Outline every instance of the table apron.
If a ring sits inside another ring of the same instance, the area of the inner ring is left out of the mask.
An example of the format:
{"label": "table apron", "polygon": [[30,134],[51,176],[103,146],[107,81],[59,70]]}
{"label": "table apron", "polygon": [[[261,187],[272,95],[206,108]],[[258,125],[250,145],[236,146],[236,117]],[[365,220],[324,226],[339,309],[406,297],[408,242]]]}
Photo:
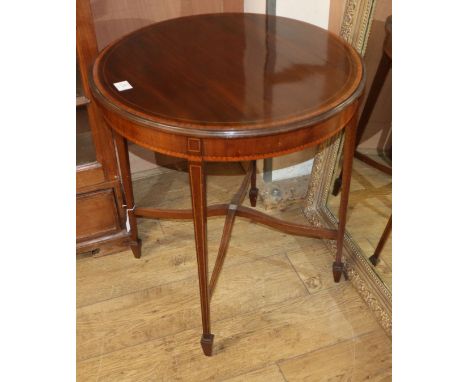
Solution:
{"label": "table apron", "polygon": [[346,126],[357,110],[357,101],[328,119],[317,124],[292,131],[263,136],[235,138],[213,137],[199,137],[177,134],[172,134],[149,127],[127,119],[118,114],[106,109],[103,110],[106,123],[120,135],[132,142],[156,152],[189,160],[201,160],[211,162],[227,162],[260,159],[284,155],[317,145],[336,134]]}

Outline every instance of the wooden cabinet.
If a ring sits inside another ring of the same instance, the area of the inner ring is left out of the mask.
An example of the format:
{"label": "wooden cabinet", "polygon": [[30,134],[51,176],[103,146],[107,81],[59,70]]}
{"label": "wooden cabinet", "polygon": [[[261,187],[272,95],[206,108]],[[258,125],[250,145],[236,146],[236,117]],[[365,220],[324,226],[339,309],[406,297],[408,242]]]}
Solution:
{"label": "wooden cabinet", "polygon": [[76,4],[77,10],[77,19],[76,44],[77,54],[76,127],[76,183],[77,187],[76,218],[76,229],[77,253],[89,252],[103,254],[128,248],[127,232],[125,228],[125,217],[121,187],[112,134],[104,122],[92,98],[88,82],[89,71],[98,52],[96,38],[90,4],[88,0],[78,0]]}
{"label": "wooden cabinet", "polygon": [[[193,14],[204,13],[243,11],[244,0],[161,0],[151,2],[140,0],[129,1],[123,0],[76,0],[77,52],[77,126],[76,147],[77,157],[76,180],[77,186],[76,221],[77,253],[92,252],[102,254],[128,249],[128,238],[125,226],[126,215],[123,208],[124,202],[112,133],[105,124],[92,98],[88,82],[89,71],[100,49],[124,34],[157,21]],[[159,164],[168,164],[159,160]]]}

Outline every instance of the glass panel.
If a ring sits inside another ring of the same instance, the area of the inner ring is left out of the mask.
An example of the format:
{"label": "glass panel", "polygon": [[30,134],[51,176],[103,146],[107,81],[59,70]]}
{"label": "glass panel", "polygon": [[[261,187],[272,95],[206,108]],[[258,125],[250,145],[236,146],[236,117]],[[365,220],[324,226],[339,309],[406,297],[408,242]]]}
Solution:
{"label": "glass panel", "polygon": [[77,98],[84,95],[82,84],[82,82],[81,75],[78,63],[78,61],[76,61],[76,96]]}
{"label": "glass panel", "polygon": [[90,130],[88,117],[86,107],[77,108],[76,113],[76,130],[77,134],[76,141],[76,147],[77,165],[80,165],[96,161],[96,154],[91,130]]}
{"label": "glass panel", "polygon": [[79,102],[79,99],[82,98],[83,92],[81,81],[81,75],[77,63],[76,74],[76,92],[77,98],[76,121],[76,153],[77,165],[80,165],[96,161],[96,154],[89,122],[86,105]]}
{"label": "glass panel", "polygon": [[[392,176],[374,168],[355,158],[353,162],[353,166],[346,229],[353,241],[359,248],[361,253],[367,258],[373,255],[381,238],[392,212]],[[392,238],[390,234],[379,256],[379,261],[376,266],[371,265],[384,283],[391,291],[392,269]],[[329,194],[327,205],[332,213],[337,217],[341,193],[336,196]],[[360,152],[365,152],[368,157],[386,166],[390,166],[386,159],[371,151],[365,151],[361,149]],[[339,176],[342,167],[337,167],[334,174],[333,181]]]}
{"label": "glass panel", "polygon": [[[386,228],[391,226],[390,220],[392,212],[392,176],[368,164],[370,160],[386,167],[391,167],[392,111],[392,73],[390,68],[386,76],[375,77],[383,55],[384,41],[386,37],[385,18],[391,14],[391,9],[387,7],[384,11],[383,7],[379,16],[373,20],[364,58],[367,72],[367,82],[368,96],[370,87],[377,81],[378,97],[376,102],[367,104],[367,98],[364,98],[364,109],[369,107],[371,113],[357,150],[361,155],[355,157],[353,165],[347,224],[346,230],[350,238],[358,249],[360,254],[369,260],[369,265],[388,288],[391,292],[392,284],[392,236]],[[329,194],[327,206],[334,216],[338,217],[339,196]],[[341,163],[337,163],[330,190],[341,172]],[[378,253],[378,262],[374,254]]]}

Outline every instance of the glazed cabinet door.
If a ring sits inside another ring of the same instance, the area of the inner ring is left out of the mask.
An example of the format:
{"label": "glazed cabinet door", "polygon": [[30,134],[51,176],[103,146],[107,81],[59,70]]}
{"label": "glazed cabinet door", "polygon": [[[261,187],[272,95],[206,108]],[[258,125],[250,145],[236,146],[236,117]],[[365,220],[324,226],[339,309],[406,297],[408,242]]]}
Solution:
{"label": "glazed cabinet door", "polygon": [[244,0],[161,0],[155,1],[133,0],[76,0],[77,40],[77,96],[76,145],[77,163],[76,172],[77,194],[77,252],[95,251],[101,244],[115,239],[123,243],[126,237],[124,203],[112,134],[104,122],[92,98],[88,82],[90,70],[99,50],[124,34],[154,22],[192,14],[226,12],[243,12]]}
{"label": "glazed cabinet door", "polygon": [[76,44],[77,48],[76,85],[76,183],[77,190],[76,211],[76,229],[77,249],[78,253],[91,251],[95,254],[104,243],[117,240],[122,241],[126,236],[123,208],[123,201],[112,134],[105,124],[92,98],[88,80],[90,70],[97,53],[97,46],[90,4],[88,0],[78,0],[76,4],[77,10],[77,23]]}

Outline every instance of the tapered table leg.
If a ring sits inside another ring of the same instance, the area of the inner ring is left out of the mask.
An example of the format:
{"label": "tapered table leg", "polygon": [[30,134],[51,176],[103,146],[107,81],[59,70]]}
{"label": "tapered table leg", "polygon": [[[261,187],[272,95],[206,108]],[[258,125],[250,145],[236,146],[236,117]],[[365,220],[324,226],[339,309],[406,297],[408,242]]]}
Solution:
{"label": "tapered table leg", "polygon": [[126,209],[130,227],[130,237],[131,239],[130,246],[135,258],[141,258],[141,241],[138,237],[138,234],[136,218],[134,212],[134,200],[132,184],[127,140],[114,131],[114,140],[116,145],[120,170],[126,205]]}
{"label": "tapered table leg", "polygon": [[206,181],[203,161],[198,162],[190,161],[189,166],[190,187],[191,191],[194,228],[198,271],[200,295],[202,322],[203,332],[201,340],[201,344],[203,351],[206,356],[211,356],[214,336],[211,332],[210,327],[210,302],[208,278],[207,234],[207,213],[206,190]]}
{"label": "tapered table leg", "polygon": [[257,198],[259,189],[256,186],[256,160],[252,160],[253,171],[251,177],[251,187],[249,193],[249,197],[251,206],[254,207],[256,206]]}
{"label": "tapered table leg", "polygon": [[349,195],[351,179],[352,165],[355,147],[357,120],[357,112],[345,128],[345,139],[344,143],[342,189],[339,210],[339,218],[337,242],[337,250],[335,262],[333,264],[333,276],[335,282],[339,282],[345,265],[342,262],[342,253],[343,249],[346,219]]}

